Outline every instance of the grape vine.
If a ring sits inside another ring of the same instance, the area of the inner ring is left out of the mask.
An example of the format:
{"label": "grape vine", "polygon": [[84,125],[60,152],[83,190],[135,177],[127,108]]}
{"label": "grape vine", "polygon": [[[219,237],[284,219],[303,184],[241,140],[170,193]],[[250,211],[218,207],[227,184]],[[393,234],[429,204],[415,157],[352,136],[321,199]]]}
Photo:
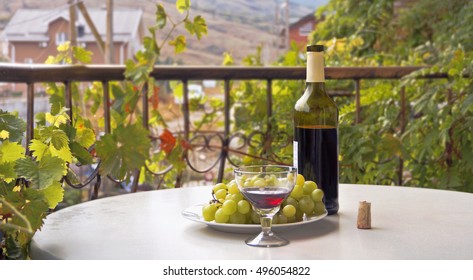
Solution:
{"label": "grape vine", "polygon": [[[159,125],[166,127],[166,123],[158,110],[158,88],[150,74],[159,57],[162,48],[169,44],[178,53],[186,49],[186,37],[182,34],[174,36],[178,26],[183,25],[188,34],[200,39],[207,34],[207,26],[204,18],[198,15],[190,19],[190,0],[176,0],[176,8],[183,17],[177,21],[169,16],[161,4],[156,4],[155,25],[148,28],[149,34],[144,37],[144,49],[137,52],[134,60],[126,61],[125,82],[109,84],[111,91],[111,110],[110,131],[99,137],[98,131],[103,130],[105,126],[103,117],[97,117],[102,103],[103,89],[101,83],[93,83],[85,89],[85,94],[81,94],[79,83],[71,83],[73,108],[65,108],[65,84],[49,83],[45,85],[52,111],[37,113],[34,137],[25,149],[22,145],[26,125],[23,120],[11,113],[0,110],[0,224],[1,256],[10,259],[23,259],[28,258],[30,242],[35,232],[40,229],[49,211],[53,210],[64,198],[64,191],[67,187],[63,180],[74,183],[79,182],[72,166],[82,166],[96,163],[96,158],[100,159],[99,169],[102,176],[109,176],[119,181],[127,181],[140,170],[147,168],[157,172],[161,167],[154,163],[157,160],[165,160],[174,166],[172,175],[179,177],[185,167],[183,155],[187,146],[182,139],[165,129],[161,130],[161,151],[150,158],[151,143],[148,130],[143,127],[141,120],[142,109],[137,104],[146,88],[151,93],[149,100],[152,117],[149,126],[156,131]],[[46,63],[53,64],[65,63],[70,64],[74,63],[85,64],[91,61],[91,53],[80,47],[72,46],[67,42],[58,47],[58,54],[47,59]],[[158,41],[157,32],[165,32],[164,40]],[[140,181],[145,180],[145,172],[141,172]]]}

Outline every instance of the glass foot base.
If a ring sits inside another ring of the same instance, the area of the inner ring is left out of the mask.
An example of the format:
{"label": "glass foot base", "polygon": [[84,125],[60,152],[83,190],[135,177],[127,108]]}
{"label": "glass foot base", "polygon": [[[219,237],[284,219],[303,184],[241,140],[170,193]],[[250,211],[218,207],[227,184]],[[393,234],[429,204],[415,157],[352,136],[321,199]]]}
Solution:
{"label": "glass foot base", "polygon": [[250,238],[245,241],[246,244],[250,246],[261,247],[278,247],[283,246],[289,244],[289,241],[285,239],[278,236],[271,232],[267,234],[263,232],[260,233],[260,234],[255,237]]}

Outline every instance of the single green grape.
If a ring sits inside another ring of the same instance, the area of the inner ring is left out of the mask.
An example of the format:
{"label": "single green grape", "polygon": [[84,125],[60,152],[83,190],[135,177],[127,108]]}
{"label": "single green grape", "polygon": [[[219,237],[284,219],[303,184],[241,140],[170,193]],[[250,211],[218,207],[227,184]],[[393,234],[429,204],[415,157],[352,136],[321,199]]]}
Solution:
{"label": "single green grape", "polygon": [[257,187],[265,187],[267,185],[266,181],[262,178],[258,178],[252,182],[252,186]]}
{"label": "single green grape", "polygon": [[289,204],[283,207],[285,208],[282,209],[282,213],[283,213],[285,217],[291,217],[295,216],[296,212],[296,207],[293,205]]}
{"label": "single green grape", "polygon": [[316,188],[317,190],[317,184],[313,181],[305,181],[304,185],[303,186],[303,191],[305,195],[310,195]]}
{"label": "single green grape", "polygon": [[251,211],[251,219],[252,223],[256,224],[260,224],[261,223],[260,221],[260,217],[255,211]]}
{"label": "single green grape", "polygon": [[229,193],[232,194],[236,194],[240,193],[239,188],[238,190],[238,186],[235,181],[231,181],[231,182],[227,184],[227,188]]}
{"label": "single green grape", "polygon": [[246,215],[242,214],[237,211],[231,215],[229,220],[231,224],[245,224],[246,220]]}
{"label": "single green grape", "polygon": [[237,206],[238,212],[240,212],[242,214],[246,214],[250,212],[251,208],[251,206],[249,202],[245,200],[240,200],[239,202],[238,200]]}
{"label": "single green grape", "polygon": [[215,213],[217,210],[217,205],[212,203],[213,204],[208,204],[204,206],[203,205],[202,211],[202,215],[205,221],[211,221],[215,219]]}
{"label": "single green grape", "polygon": [[306,214],[310,214],[313,212],[315,204],[313,200],[312,200],[310,196],[303,196],[299,201],[299,206],[300,210]]}
{"label": "single green grape", "polygon": [[291,182],[294,180],[294,176],[293,173],[289,173],[287,177],[287,180]]}
{"label": "single green grape", "polygon": [[287,223],[292,223],[296,222],[296,216],[292,216],[294,217],[287,217]]}
{"label": "single green grape", "polygon": [[224,213],[222,208],[219,208],[215,213],[215,222],[218,223],[227,223],[229,220],[230,216]]}
{"label": "single green grape", "polygon": [[296,180],[296,184],[299,185],[303,186],[305,181],[305,179],[303,175],[302,174],[298,174]]}
{"label": "single green grape", "polygon": [[266,175],[264,179],[267,186],[277,186],[279,185],[279,181],[278,180],[275,176],[276,175]]}
{"label": "single green grape", "polygon": [[240,193],[236,193],[238,194],[229,194],[231,195],[227,196],[229,200],[230,199],[236,202],[237,203],[241,200],[243,199],[243,195]]}
{"label": "single green grape", "polygon": [[304,213],[301,209],[297,209],[296,212],[295,218],[295,222],[299,222],[303,221]]}
{"label": "single green grape", "polygon": [[278,223],[280,224],[284,224],[288,223],[288,219],[284,214],[280,213],[278,214],[277,215],[278,219]]}
{"label": "single green grape", "polygon": [[220,189],[215,192],[214,191],[214,195],[217,200],[224,199],[225,199],[225,198],[227,194],[227,190],[225,189]]}
{"label": "single green grape", "polygon": [[230,215],[234,214],[237,210],[237,203],[233,200],[226,200],[223,204],[221,208],[226,215]]}
{"label": "single green grape", "polygon": [[245,180],[243,184],[241,185],[244,187],[252,187],[253,185],[252,181],[250,180]]}
{"label": "single green grape", "polygon": [[303,195],[303,189],[302,185],[296,184],[291,192],[290,197],[295,198],[293,199],[299,200]]}
{"label": "single green grape", "polygon": [[323,198],[324,194],[322,190],[320,189],[316,189],[312,191],[311,196],[312,200],[315,202],[321,202]]}
{"label": "single green grape", "polygon": [[323,202],[321,201],[319,202],[315,202],[314,213],[316,215],[321,215],[326,212],[325,207],[325,206]]}

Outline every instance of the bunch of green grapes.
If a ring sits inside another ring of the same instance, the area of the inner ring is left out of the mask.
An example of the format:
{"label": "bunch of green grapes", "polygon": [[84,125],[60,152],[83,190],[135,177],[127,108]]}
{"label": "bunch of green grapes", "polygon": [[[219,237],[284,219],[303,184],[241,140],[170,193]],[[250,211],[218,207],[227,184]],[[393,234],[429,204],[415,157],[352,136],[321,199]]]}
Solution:
{"label": "bunch of green grapes", "polygon": [[[240,192],[235,181],[233,180],[228,183],[219,183],[214,186],[212,190],[213,200],[202,207],[202,215],[205,221],[214,221],[218,223],[245,224],[259,224],[260,220],[259,216]],[[324,195],[322,190],[318,188],[316,183],[312,181],[306,181],[302,175],[298,173],[296,184],[289,197],[284,200],[279,211],[273,216],[273,224],[281,224],[298,222],[302,221],[304,216],[322,215],[326,210],[322,200]]]}

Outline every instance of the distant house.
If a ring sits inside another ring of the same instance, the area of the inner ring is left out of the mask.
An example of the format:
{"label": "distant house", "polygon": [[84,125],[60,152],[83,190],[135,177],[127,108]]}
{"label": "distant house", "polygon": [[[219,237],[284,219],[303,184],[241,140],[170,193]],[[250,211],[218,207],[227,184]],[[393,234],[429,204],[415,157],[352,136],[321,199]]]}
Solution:
{"label": "distant house", "polygon": [[[69,9],[65,8],[61,10],[55,9],[50,10],[40,9],[18,9],[6,26],[0,37],[0,42],[3,42],[3,56],[13,63],[44,63],[48,56],[56,54],[58,45],[70,39],[69,28]],[[142,47],[142,39],[144,34],[143,19],[143,14],[142,10],[114,8],[113,25],[114,59],[115,63],[123,63]],[[93,53],[92,63],[97,64],[104,63],[104,56],[100,51],[91,30],[80,12],[77,12],[76,30],[78,44]],[[104,41],[106,36],[106,9],[87,9],[90,17]]]}
{"label": "distant house", "polygon": [[301,18],[294,22],[289,25],[289,40],[296,42],[297,45],[301,46],[301,48],[306,46],[308,42],[308,37],[313,30],[314,30],[317,23],[318,22],[315,17],[313,12]]}

